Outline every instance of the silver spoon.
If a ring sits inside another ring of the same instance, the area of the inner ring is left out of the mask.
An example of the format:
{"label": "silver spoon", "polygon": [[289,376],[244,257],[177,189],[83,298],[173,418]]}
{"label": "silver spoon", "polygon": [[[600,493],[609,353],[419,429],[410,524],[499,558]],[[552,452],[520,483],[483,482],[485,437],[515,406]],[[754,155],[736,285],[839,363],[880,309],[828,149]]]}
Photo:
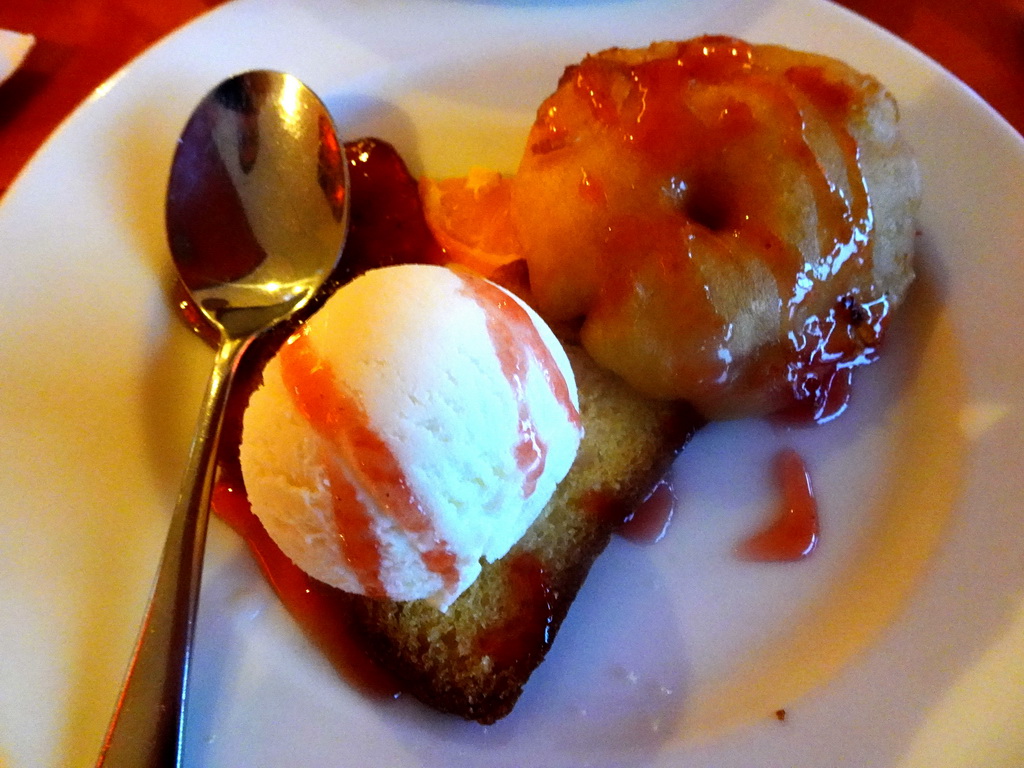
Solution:
{"label": "silver spoon", "polygon": [[296,78],[276,72],[254,71],[235,76],[216,87],[200,102],[179,139],[168,186],[166,220],[172,255],[182,281],[197,307],[220,333],[220,342],[148,611],[97,766],[132,767],[181,765],[187,681],[203,558],[213,470],[226,399],[239,359],[252,340],[304,306],[323,284],[339,259],[348,224],[347,164],[329,114],[318,98]]}

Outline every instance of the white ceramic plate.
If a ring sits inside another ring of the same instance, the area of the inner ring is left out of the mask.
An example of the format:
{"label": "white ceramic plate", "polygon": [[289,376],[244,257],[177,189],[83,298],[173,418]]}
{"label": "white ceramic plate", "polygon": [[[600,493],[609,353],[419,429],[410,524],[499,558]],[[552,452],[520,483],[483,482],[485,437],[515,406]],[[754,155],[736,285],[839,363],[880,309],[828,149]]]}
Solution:
{"label": "white ceramic plate", "polygon": [[[616,541],[592,573],[551,652],[511,717],[488,729],[435,715],[414,703],[366,700],[339,678],[283,612],[233,533],[215,522],[206,573],[189,730],[188,764],[199,766],[825,766],[1006,766],[1024,763],[1024,530],[1022,355],[1017,343],[1024,284],[1024,141],[962,85],[905,45],[841,10],[814,0],[653,2],[358,2],[354,0],[242,0],[211,13],[150,51],[95,93],[35,158],[0,206],[0,435],[0,766],[90,765],[97,751],[149,590],[211,355],[178,324],[168,304],[169,261],[162,230],[163,191],[174,141],[194,102],[220,78],[249,67],[288,69],[327,99],[348,136],[374,133],[395,143],[417,171],[458,175],[474,163],[512,170],[538,101],[553,87],[563,65],[594,49],[718,31],[830,53],[878,75],[895,91],[925,175],[919,283],[882,362],[862,375],[850,413],[824,428],[787,432],[758,421],[719,425],[698,436],[679,464],[682,500],[669,538],[647,549]],[[766,460],[781,445],[795,445],[808,459],[822,510],[823,543],[809,561],[781,566],[742,564],[731,555],[734,543],[759,526],[773,505]]]}

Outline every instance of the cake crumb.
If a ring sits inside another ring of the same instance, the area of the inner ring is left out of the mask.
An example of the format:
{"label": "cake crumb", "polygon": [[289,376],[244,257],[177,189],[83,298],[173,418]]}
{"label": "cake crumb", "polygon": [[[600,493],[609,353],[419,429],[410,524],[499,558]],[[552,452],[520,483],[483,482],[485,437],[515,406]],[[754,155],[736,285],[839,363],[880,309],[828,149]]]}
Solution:
{"label": "cake crumb", "polygon": [[786,720],[787,714],[786,710],[783,707],[775,711],[775,716],[780,722],[784,722]]}

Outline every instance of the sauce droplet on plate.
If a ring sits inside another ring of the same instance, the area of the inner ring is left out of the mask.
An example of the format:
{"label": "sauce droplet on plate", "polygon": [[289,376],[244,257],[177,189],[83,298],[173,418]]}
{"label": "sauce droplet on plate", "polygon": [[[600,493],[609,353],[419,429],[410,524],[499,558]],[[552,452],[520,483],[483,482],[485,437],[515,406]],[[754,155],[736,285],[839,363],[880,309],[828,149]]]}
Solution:
{"label": "sauce droplet on plate", "polygon": [[635,543],[652,544],[661,541],[666,534],[674,513],[676,497],[671,481],[667,478],[662,478],[654,486],[646,498],[624,519],[617,532],[622,537]]}
{"label": "sauce droplet on plate", "polygon": [[819,541],[819,522],[816,502],[808,472],[801,456],[793,449],[785,449],[776,456],[775,467],[781,497],[779,510],[769,525],[746,540],[738,547],[738,554],[742,559],[760,562],[782,562],[799,560],[811,554]]}

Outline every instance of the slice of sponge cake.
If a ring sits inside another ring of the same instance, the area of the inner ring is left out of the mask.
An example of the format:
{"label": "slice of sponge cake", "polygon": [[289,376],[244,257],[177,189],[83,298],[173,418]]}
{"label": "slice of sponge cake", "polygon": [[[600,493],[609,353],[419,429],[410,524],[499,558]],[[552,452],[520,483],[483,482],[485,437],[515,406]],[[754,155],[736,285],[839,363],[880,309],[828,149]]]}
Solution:
{"label": "slice of sponge cake", "polygon": [[484,723],[491,723],[511,712],[532,672],[541,663],[594,560],[606,547],[617,526],[649,492],[701,421],[687,405],[645,399],[596,364],[578,347],[566,345],[577,379],[585,434],[576,461],[539,518],[509,554],[493,564],[485,564],[481,577],[444,614],[422,600],[404,603],[357,598],[353,602],[353,619],[371,657],[396,678],[403,689],[436,709]]}

